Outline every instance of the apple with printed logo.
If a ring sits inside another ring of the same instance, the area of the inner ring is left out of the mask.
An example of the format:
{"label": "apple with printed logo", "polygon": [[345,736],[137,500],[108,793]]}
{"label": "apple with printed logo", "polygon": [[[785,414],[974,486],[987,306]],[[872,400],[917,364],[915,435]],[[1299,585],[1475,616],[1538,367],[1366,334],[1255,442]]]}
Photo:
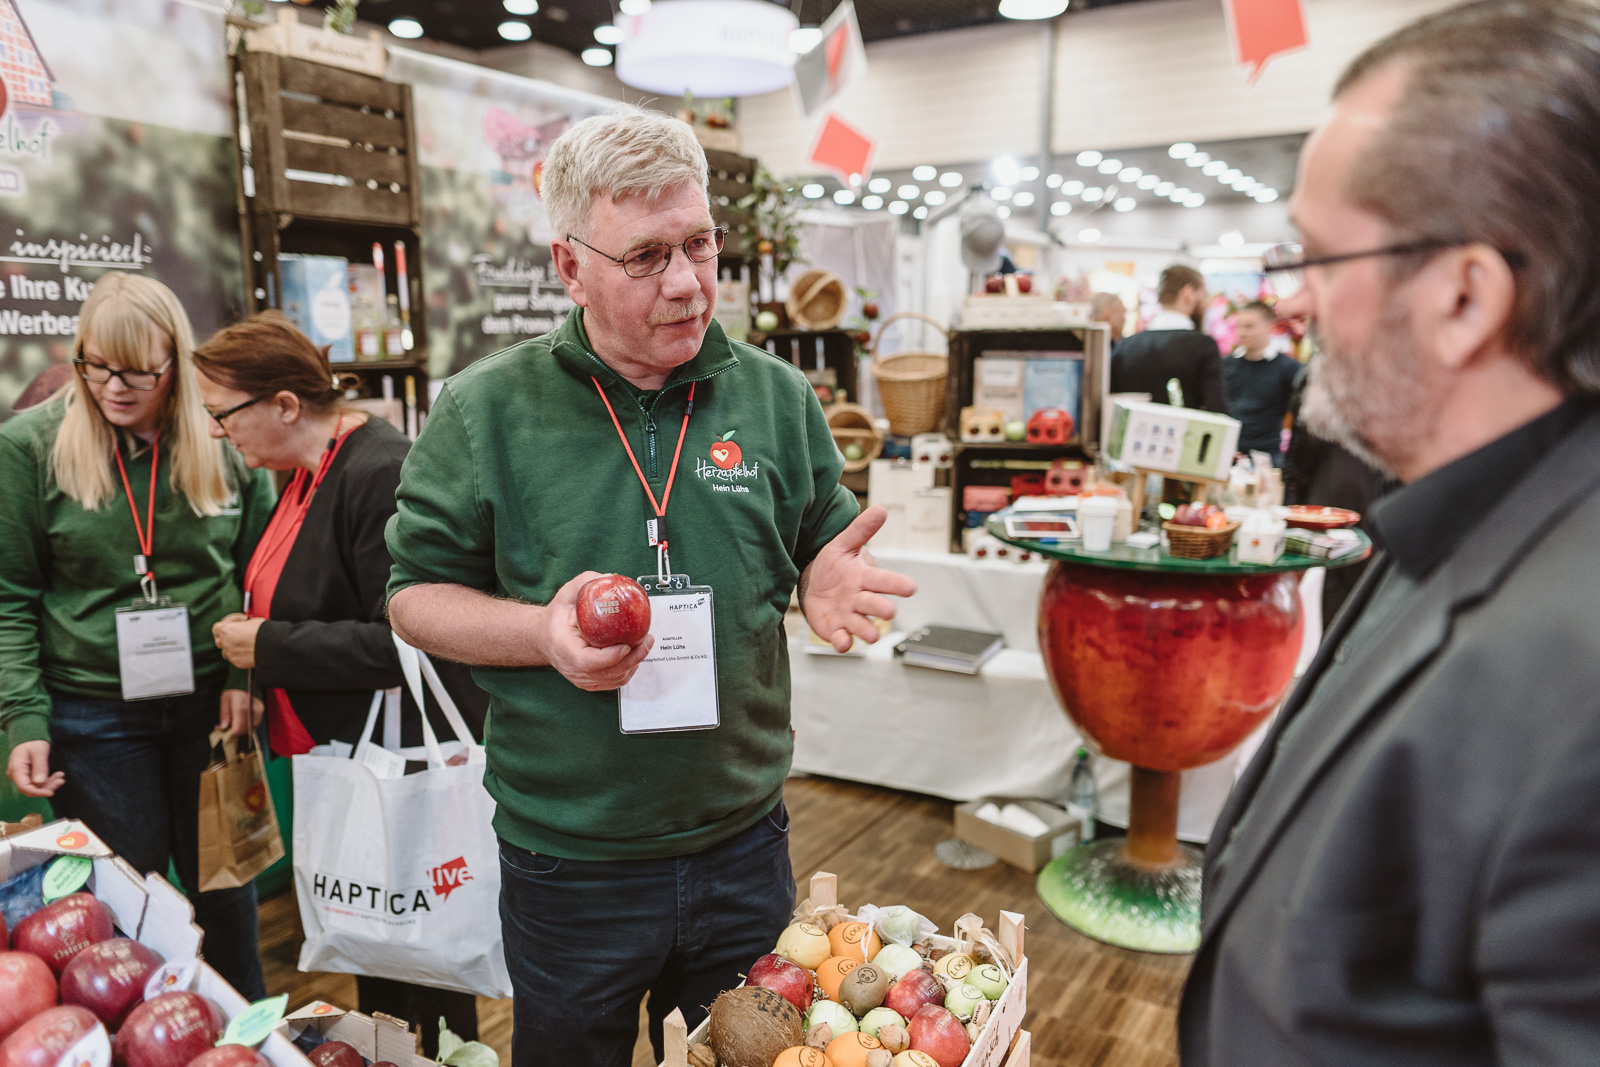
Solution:
{"label": "apple with printed logo", "polygon": [[43,960],[28,952],[0,952],[0,1041],[4,1041],[11,1033],[38,1014],[55,1005],[57,998],[57,987],[55,977]]}
{"label": "apple with printed logo", "polygon": [[332,1040],[317,1046],[309,1051],[306,1057],[317,1067],[365,1067],[365,1061],[354,1047],[342,1041]]}
{"label": "apple with printed logo", "polygon": [[607,574],[588,581],[577,591],[576,612],[579,630],[588,644],[597,648],[607,648],[619,644],[635,646],[649,634],[651,618],[650,597],[636,581],[618,574]]}
{"label": "apple with printed logo", "polygon": [[78,892],[62,898],[38,910],[19,923],[13,937],[13,948],[34,954],[46,962],[58,977],[77,954],[93,944],[109,940],[114,936],[112,917],[105,905],[88,893]]}
{"label": "apple with printed logo", "polygon": [[101,1024],[88,1009],[76,1006],[61,1006],[49,1008],[21,1025],[0,1046],[0,1067],[55,1067],[65,1053]]}
{"label": "apple with printed logo", "polygon": [[713,463],[720,469],[727,470],[737,467],[742,461],[742,451],[739,445],[731,440],[736,431],[731,430],[711,445],[709,453]]}
{"label": "apple with printed logo", "polygon": [[60,981],[61,1002],[87,1007],[112,1031],[119,1029],[128,1015],[143,1000],[146,983],[163,961],[153,950],[129,938],[115,938],[90,946],[76,955],[63,972]]}
{"label": "apple with printed logo", "polygon": [[257,1051],[242,1045],[234,1044],[224,1044],[216,1047],[202,1054],[190,1062],[186,1067],[271,1067],[271,1063]]}
{"label": "apple with printed logo", "polygon": [[226,1020],[217,1005],[201,995],[186,991],[174,991],[161,994],[139,1005],[130,1013],[114,1039],[113,1050],[116,1067],[183,1067],[214,1046],[223,1035]]}

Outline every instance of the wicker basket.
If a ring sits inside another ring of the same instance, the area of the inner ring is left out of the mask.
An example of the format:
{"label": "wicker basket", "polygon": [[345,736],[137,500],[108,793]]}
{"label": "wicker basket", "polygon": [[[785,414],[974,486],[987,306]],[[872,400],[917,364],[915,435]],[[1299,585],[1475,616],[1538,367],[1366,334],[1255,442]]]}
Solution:
{"label": "wicker basket", "polygon": [[1168,548],[1171,555],[1183,558],[1202,560],[1215,558],[1226,555],[1231,548],[1234,534],[1240,527],[1236,521],[1216,530],[1164,521],[1163,528],[1167,535]]}
{"label": "wicker basket", "polygon": [[791,286],[785,305],[790,321],[800,329],[815,331],[834,329],[843,317],[848,296],[844,283],[835,273],[826,270],[812,269],[802,273]]}
{"label": "wicker basket", "polygon": [[872,368],[883,407],[894,434],[907,437],[937,429],[944,417],[946,385],[948,376],[948,356],[940,353],[904,352],[888,356],[877,355],[884,333],[892,323],[902,319],[918,319],[933,326],[948,339],[948,334],[941,323],[931,317],[913,312],[902,312],[891,316],[882,323],[872,345]]}
{"label": "wicker basket", "polygon": [[883,436],[876,426],[870,412],[860,405],[840,402],[825,407],[826,418],[837,447],[842,454],[846,446],[854,442],[862,448],[862,457],[857,460],[845,460],[844,472],[848,473],[863,470],[881,453],[884,442]]}

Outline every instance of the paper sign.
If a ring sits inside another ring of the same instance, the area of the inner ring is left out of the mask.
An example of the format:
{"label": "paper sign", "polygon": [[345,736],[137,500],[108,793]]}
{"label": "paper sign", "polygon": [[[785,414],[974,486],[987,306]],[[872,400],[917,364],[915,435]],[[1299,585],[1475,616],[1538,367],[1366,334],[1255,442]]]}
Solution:
{"label": "paper sign", "polygon": [[802,112],[809,117],[831,99],[864,77],[867,71],[866,54],[853,3],[846,0],[838,6],[821,27],[820,43],[796,59],[794,87],[799,97]]}
{"label": "paper sign", "polygon": [[367,767],[378,779],[394,779],[404,777],[406,760],[403,756],[376,745],[369,741],[363,740],[357,748],[355,756],[356,761]]}
{"label": "paper sign", "polygon": [[109,1067],[112,1059],[112,1050],[108,1034],[103,1025],[97,1024],[94,1028],[83,1036],[56,1061],[56,1067]]}
{"label": "paper sign", "polygon": [[42,893],[44,902],[50,903],[76,892],[87,883],[93,868],[93,861],[83,856],[61,856],[50,864],[43,881]]}
{"label": "paper sign", "polygon": [[163,993],[185,991],[190,989],[198,969],[198,959],[193,957],[168,960],[151,974],[147,981],[144,992],[144,999],[149,1000]]}
{"label": "paper sign", "polygon": [[871,165],[877,143],[865,134],[831,112],[825,116],[807,158],[809,162],[822,169],[832,172],[848,185],[864,182],[871,172]]}
{"label": "paper sign", "polygon": [[256,1002],[230,1020],[219,1045],[236,1044],[253,1048],[263,1042],[282,1020],[288,1001],[287,993]]}
{"label": "paper sign", "polygon": [[1303,0],[1226,0],[1225,9],[1237,59],[1240,64],[1249,68],[1247,83],[1253,86],[1259,78],[1266,64],[1276,56],[1307,47],[1308,37]]}

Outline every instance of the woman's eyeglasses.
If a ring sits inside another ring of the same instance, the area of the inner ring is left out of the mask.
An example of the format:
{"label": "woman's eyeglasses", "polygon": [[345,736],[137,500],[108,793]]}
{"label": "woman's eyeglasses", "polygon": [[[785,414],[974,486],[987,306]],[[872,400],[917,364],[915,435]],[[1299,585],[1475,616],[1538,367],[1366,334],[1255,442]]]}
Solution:
{"label": "woman's eyeglasses", "polygon": [[135,391],[150,391],[156,388],[162,375],[171,365],[170,359],[158,369],[152,371],[127,369],[113,370],[106,365],[88,360],[80,356],[72,360],[78,374],[87,381],[94,384],[106,384],[114,377],[119,378],[124,386]]}

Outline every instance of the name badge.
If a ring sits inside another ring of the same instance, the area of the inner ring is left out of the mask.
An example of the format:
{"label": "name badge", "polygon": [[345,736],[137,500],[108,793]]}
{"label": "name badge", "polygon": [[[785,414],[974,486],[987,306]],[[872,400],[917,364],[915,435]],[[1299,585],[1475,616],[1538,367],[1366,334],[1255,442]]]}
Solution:
{"label": "name badge", "polygon": [[692,585],[686,575],[670,575],[664,581],[654,574],[637,579],[651,597],[651,629],[656,643],[628,683],[619,691],[620,729],[625,734],[711,729],[720,725],[712,588]]}
{"label": "name badge", "polygon": [[116,626],[122,695],[128,701],[189,694],[195,691],[187,607],[162,597],[154,606],[138,600],[133,607],[116,609]]}

